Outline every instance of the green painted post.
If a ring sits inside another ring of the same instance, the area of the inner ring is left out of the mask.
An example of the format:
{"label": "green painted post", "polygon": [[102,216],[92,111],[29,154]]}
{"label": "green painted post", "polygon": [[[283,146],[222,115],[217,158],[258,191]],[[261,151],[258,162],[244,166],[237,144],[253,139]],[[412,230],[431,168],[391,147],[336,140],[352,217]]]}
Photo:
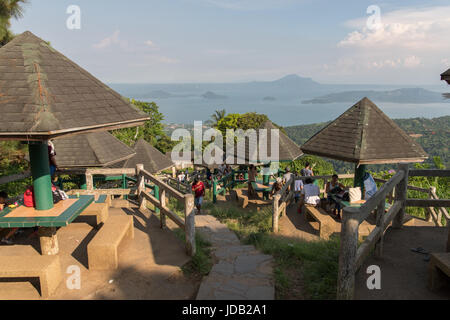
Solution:
{"label": "green painted post", "polygon": [[85,190],[87,190],[87,186],[86,177],[84,174],[79,176],[80,182],[80,189]]}
{"label": "green painted post", "polygon": [[213,181],[213,185],[212,183],[213,191],[213,203],[216,203],[217,201],[217,180],[214,176]]}
{"label": "green painted post", "polygon": [[362,196],[364,196],[364,176],[366,172],[366,165],[355,165],[354,188],[355,187],[360,187],[361,189]]}
{"label": "green painted post", "polygon": [[[158,185],[154,185],[154,197],[158,200],[160,200],[159,191],[159,187]],[[155,207],[155,213],[159,213],[158,214],[160,213],[160,209]]]}
{"label": "green painted post", "polygon": [[[123,173],[121,177],[122,181],[122,189],[126,189],[127,184],[126,181],[126,175],[124,174]],[[128,196],[126,195],[124,195],[124,199],[127,200],[128,200]]]}
{"label": "green painted post", "polygon": [[48,146],[46,141],[42,142],[30,142],[29,146],[29,150],[31,169],[33,179],[34,195],[37,210],[47,210],[53,208],[53,199],[51,187],[52,186],[48,153]]}

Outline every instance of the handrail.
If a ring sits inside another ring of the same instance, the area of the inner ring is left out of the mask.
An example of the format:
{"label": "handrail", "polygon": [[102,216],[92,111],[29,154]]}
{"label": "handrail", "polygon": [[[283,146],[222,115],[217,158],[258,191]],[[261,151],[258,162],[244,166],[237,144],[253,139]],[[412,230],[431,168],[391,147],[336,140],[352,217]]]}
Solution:
{"label": "handrail", "polygon": [[[408,206],[415,206],[426,207],[432,206],[437,207],[450,205],[450,199],[438,199],[434,189],[427,190],[431,195],[431,199],[407,199],[408,179],[412,171],[414,176],[438,176],[438,174],[444,176],[449,176],[450,170],[429,170],[431,171],[419,170],[409,170],[408,164],[399,164],[399,171],[380,188],[365,204],[360,207],[345,207],[343,210],[343,220],[341,226],[338,282],[337,295],[338,299],[352,299],[354,294],[355,274],[358,269],[369,255],[372,249],[375,248],[375,253],[378,257],[382,257],[384,237],[384,233],[391,223],[393,228],[402,228],[405,215],[405,208]],[[359,226],[370,214],[376,208],[376,226],[366,238],[364,242],[358,247],[358,234]],[[395,201],[386,213],[385,209],[386,201],[386,196],[395,189]],[[445,212],[440,210],[441,214],[432,217],[437,221],[444,215],[448,218],[448,214],[444,208]]]}
{"label": "handrail", "polygon": [[[297,180],[293,175],[288,182],[283,186],[281,190],[274,194],[272,202],[272,232],[277,233],[279,230],[279,220],[280,216],[285,215],[287,207],[292,199],[293,199],[294,193],[295,181]],[[289,186],[291,187],[289,192],[287,195],[286,193]]]}

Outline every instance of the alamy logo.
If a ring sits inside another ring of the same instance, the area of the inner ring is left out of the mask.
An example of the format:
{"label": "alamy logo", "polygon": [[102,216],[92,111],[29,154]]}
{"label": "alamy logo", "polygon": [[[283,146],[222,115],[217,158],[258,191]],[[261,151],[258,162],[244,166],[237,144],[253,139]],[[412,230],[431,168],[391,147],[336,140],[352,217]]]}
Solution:
{"label": "alamy logo", "polygon": [[67,8],[66,13],[70,15],[66,21],[66,25],[69,30],[77,30],[81,29],[81,10],[79,6],[75,5],[71,5]]}
{"label": "alamy logo", "polygon": [[371,16],[369,16],[367,20],[366,25],[369,30],[374,31],[379,29],[382,27],[381,18],[381,10],[379,6],[375,5],[370,5],[367,9],[367,14],[371,14]]}
{"label": "alamy logo", "polygon": [[375,289],[380,290],[381,288],[381,271],[379,266],[375,265],[371,265],[367,268],[366,273],[371,275],[368,278],[366,283],[369,290],[373,290]]}
{"label": "alamy logo", "polygon": [[[172,141],[180,141],[172,150],[171,157],[173,162],[180,161],[189,161],[193,160],[194,164],[227,164],[231,165],[264,163],[265,164],[271,163],[271,167],[263,168],[265,174],[274,174],[278,172],[279,150],[279,129],[261,129],[257,130],[253,129],[244,130],[240,129],[227,129],[225,139],[222,132],[214,128],[208,128],[204,133],[202,121],[194,121],[194,128],[193,136],[194,153],[191,152],[191,132],[186,129],[175,129],[171,136]],[[203,142],[210,142],[207,146],[203,148]],[[226,149],[224,152],[224,141],[225,140]]]}
{"label": "alamy logo", "polygon": [[66,282],[66,287],[70,290],[75,290],[73,289],[79,290],[81,287],[81,271],[79,266],[75,265],[71,265],[67,268],[66,273],[70,275],[67,279]]}

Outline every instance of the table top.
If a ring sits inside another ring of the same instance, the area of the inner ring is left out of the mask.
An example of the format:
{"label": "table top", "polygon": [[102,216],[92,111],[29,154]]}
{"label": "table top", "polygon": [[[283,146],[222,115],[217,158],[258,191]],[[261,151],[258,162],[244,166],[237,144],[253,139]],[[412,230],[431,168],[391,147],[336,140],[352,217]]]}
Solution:
{"label": "table top", "polygon": [[[345,207],[356,207],[358,208],[365,204],[366,200],[361,200],[357,202],[353,202],[345,201],[339,198],[334,195],[331,195],[331,197]],[[387,209],[390,208],[391,204],[387,202],[386,203],[386,207]]]}
{"label": "table top", "polygon": [[16,208],[6,208],[0,212],[0,227],[3,228],[28,227],[34,227],[38,226],[43,227],[58,227],[67,226],[87,208],[94,200],[94,195],[82,195],[78,198],[71,197],[69,200],[63,200],[53,206],[55,207],[49,210],[40,211],[30,208],[24,206],[20,206]]}

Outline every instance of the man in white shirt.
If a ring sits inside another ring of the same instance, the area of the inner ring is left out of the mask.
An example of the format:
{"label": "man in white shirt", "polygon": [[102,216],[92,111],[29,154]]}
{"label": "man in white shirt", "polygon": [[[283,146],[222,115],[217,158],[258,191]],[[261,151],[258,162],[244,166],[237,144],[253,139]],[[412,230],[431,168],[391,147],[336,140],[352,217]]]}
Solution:
{"label": "man in white shirt", "polygon": [[312,183],[315,181],[313,179],[308,177],[305,181],[305,184],[301,192],[301,199],[299,205],[299,213],[301,213],[301,209],[303,205],[317,206],[320,202],[320,188]]}

